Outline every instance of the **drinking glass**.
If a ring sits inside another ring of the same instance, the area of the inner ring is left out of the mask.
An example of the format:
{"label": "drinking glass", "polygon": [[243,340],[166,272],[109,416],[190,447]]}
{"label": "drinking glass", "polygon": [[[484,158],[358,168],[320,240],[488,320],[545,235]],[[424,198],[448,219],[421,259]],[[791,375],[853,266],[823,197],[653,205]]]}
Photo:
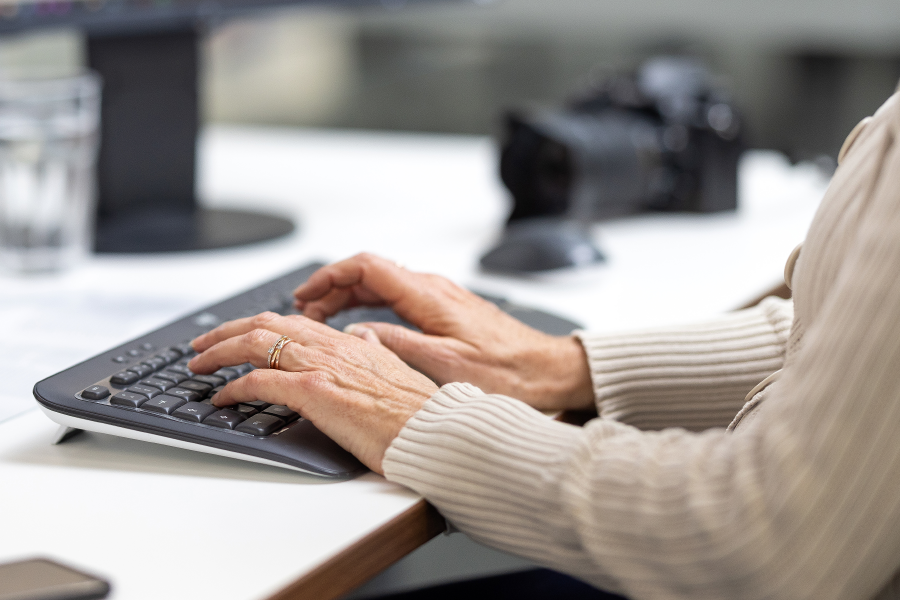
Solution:
{"label": "drinking glass", "polygon": [[101,83],[98,75],[87,72],[61,77],[0,78],[0,264],[9,270],[22,273],[60,270],[70,266],[85,256],[92,247],[95,198],[95,168],[98,149]]}

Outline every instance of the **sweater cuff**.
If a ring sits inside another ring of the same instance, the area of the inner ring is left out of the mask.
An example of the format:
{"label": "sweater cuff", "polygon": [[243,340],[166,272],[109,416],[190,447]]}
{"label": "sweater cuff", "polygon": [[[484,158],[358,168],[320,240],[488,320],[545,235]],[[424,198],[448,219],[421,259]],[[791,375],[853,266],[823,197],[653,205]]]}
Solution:
{"label": "sweater cuff", "polygon": [[591,373],[598,413],[602,416],[648,430],[677,426],[696,431],[728,425],[743,404],[746,393],[757,383],[782,366],[793,317],[792,302],[769,297],[755,307],[727,314],[703,323],[658,330],[615,335],[603,335],[575,332],[585,348]]}

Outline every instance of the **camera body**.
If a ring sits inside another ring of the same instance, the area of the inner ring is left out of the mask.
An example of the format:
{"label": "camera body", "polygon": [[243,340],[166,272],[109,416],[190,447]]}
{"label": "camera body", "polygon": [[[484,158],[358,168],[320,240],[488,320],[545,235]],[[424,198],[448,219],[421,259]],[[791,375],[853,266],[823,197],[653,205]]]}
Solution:
{"label": "camera body", "polygon": [[659,57],[646,62],[636,73],[609,77],[561,110],[527,113],[512,112],[507,115],[500,164],[501,178],[515,200],[509,223],[540,217],[559,217],[583,222],[647,211],[677,211],[712,212],[737,208],[737,167],[742,148],[740,119],[723,88],[714,85],[710,74],[698,61],[677,57]]}

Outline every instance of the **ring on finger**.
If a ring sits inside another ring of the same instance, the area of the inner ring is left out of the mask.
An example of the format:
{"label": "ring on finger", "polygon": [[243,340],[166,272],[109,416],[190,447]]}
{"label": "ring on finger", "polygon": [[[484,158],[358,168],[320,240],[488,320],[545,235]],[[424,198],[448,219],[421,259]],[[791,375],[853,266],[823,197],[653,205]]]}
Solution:
{"label": "ring on finger", "polygon": [[289,336],[282,335],[273,345],[268,351],[267,365],[269,369],[280,369],[280,355],[283,348],[289,343],[293,341]]}

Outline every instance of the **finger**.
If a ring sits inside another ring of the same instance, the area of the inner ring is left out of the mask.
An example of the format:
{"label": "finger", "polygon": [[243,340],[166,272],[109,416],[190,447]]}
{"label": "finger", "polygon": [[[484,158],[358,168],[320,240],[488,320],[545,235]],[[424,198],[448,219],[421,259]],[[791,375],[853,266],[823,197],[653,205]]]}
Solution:
{"label": "finger", "polygon": [[295,300],[294,307],[303,312],[305,316],[318,320],[321,320],[344,309],[360,305],[369,306],[385,306],[385,301],[379,295],[360,284],[344,288],[334,288],[318,299],[309,301]]}
{"label": "finger", "polygon": [[357,286],[364,288],[389,305],[396,301],[410,286],[410,278],[415,275],[385,259],[369,254],[361,254],[351,258],[322,268],[312,275],[307,281],[296,288],[294,294],[299,303],[303,304],[321,299],[332,290]]}
{"label": "finger", "polygon": [[302,409],[297,398],[293,398],[290,392],[292,379],[296,379],[299,375],[278,370],[261,369],[252,372],[229,383],[211,399],[214,406],[224,407],[239,403],[260,400],[273,404],[288,405],[289,400],[291,408],[302,415]]}
{"label": "finger", "polygon": [[300,315],[283,316],[272,312],[265,312],[255,316],[235,320],[224,323],[207,333],[197,337],[191,343],[193,348],[201,353],[214,345],[232,337],[244,335],[256,329],[264,329],[305,342],[318,343],[321,336],[334,337],[337,333],[333,328]]}
{"label": "finger", "polygon": [[[233,336],[215,344],[191,359],[187,365],[190,370],[196,373],[211,373],[223,367],[249,363],[258,368],[268,367],[268,350],[281,339],[281,334],[265,329],[254,329],[242,335]],[[286,351],[283,346],[282,355]]]}
{"label": "finger", "polygon": [[317,300],[303,303],[299,302],[295,305],[303,311],[304,316],[320,322],[324,322],[326,318],[344,309],[358,305],[352,288],[337,288],[331,290],[324,296]]}
{"label": "finger", "polygon": [[328,345],[328,338],[334,338],[344,335],[326,325],[298,316],[277,320],[278,332],[260,328],[229,338],[215,344],[191,359],[188,363],[188,368],[197,373],[209,373],[223,367],[246,363],[250,363],[258,368],[269,367],[269,353],[284,335],[289,338],[282,346],[279,359],[279,368],[288,371],[303,371],[309,363],[308,357],[310,350]]}
{"label": "finger", "polygon": [[370,328],[360,324],[351,324],[344,328],[344,333],[358,337],[359,337],[372,344],[381,346],[382,344],[376,332]]}
{"label": "finger", "polygon": [[353,334],[356,335],[357,329],[368,330],[372,332],[380,344],[392,351],[407,364],[440,384],[446,383],[452,379],[455,372],[454,366],[460,363],[461,359],[460,349],[465,343],[451,338],[423,334],[398,325],[377,322],[353,324]]}
{"label": "finger", "polygon": [[245,334],[255,329],[269,329],[276,332],[279,323],[284,317],[273,312],[264,312],[257,315],[234,320],[223,323],[212,330],[195,338],[191,343],[195,351],[202,352],[214,345],[229,338]]}

